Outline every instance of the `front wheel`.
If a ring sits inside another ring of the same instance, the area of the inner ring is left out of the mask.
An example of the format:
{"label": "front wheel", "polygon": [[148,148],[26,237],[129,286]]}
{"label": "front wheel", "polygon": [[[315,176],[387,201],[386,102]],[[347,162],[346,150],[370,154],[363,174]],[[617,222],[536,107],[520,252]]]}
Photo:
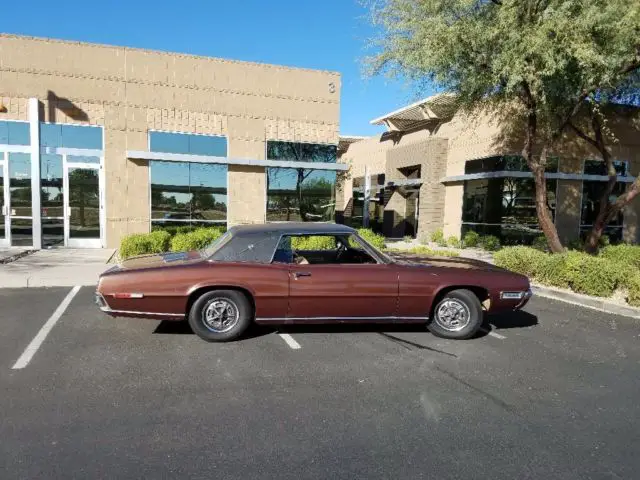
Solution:
{"label": "front wheel", "polygon": [[188,321],[193,331],[202,339],[209,342],[222,342],[236,339],[245,332],[252,322],[253,310],[249,301],[243,293],[232,290],[215,290],[203,294],[194,302],[189,312]]}
{"label": "front wheel", "polygon": [[429,331],[435,335],[443,338],[454,339],[467,339],[472,337],[477,333],[481,326],[483,321],[483,313],[481,303],[477,297],[472,291],[465,289],[457,289],[449,292],[436,304],[433,310],[432,318],[428,326]]}

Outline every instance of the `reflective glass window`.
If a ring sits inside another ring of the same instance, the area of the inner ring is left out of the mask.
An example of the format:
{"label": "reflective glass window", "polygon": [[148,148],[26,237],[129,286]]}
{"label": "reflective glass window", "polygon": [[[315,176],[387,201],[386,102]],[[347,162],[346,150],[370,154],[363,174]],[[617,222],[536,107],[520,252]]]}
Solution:
{"label": "reflective glass window", "polygon": [[313,162],[336,163],[337,159],[337,146],[325,144],[314,144],[294,142],[276,141],[267,141],[267,159],[274,160],[308,162]]}
{"label": "reflective glass window", "polygon": [[193,225],[204,225],[214,223],[225,223],[227,207],[227,165],[178,162],[151,161],[150,165],[151,173],[151,193],[152,221],[156,224],[162,224],[166,226]]}
{"label": "reflective glass window", "polygon": [[17,145],[24,145],[22,146],[30,145],[30,130],[29,123],[25,122],[0,121],[0,144]]}
{"label": "reflective glass window", "polygon": [[[586,160],[584,164],[584,174],[591,175],[596,175],[607,176],[608,174],[606,165],[603,161],[599,160]],[[617,175],[622,176],[628,175],[628,162],[624,161],[613,161],[613,164],[616,171]]]}
{"label": "reflective glass window", "polygon": [[9,163],[9,185],[10,209],[10,216],[32,217],[31,164],[30,154],[20,153],[11,153],[8,155]]}
{"label": "reflective glass window", "polygon": [[48,246],[64,243],[63,204],[63,160],[61,155],[41,154],[41,180],[40,184],[41,192],[42,237],[43,245]]}
{"label": "reflective glass window", "polygon": [[49,123],[41,123],[40,130],[40,134],[41,146],[50,147],[58,147],[103,150],[103,136],[101,127],[91,126],[73,125]]}
{"label": "reflective glass window", "polygon": [[[541,232],[538,225],[535,203],[535,185],[533,179],[527,178],[492,178],[467,181],[464,186],[463,209],[463,231],[470,229],[486,235],[490,234],[499,237],[503,244],[531,243]],[[555,218],[557,181],[553,179],[547,179],[547,206]]]}
{"label": "reflective glass window", "polygon": [[[524,158],[518,155],[505,155],[503,156],[496,156],[472,160],[467,161],[465,165],[465,174],[484,173],[498,171],[508,171],[529,172],[530,170]],[[548,157],[545,172],[550,173],[556,173],[558,170],[559,158],[554,156]]]}
{"label": "reflective glass window", "polygon": [[267,168],[267,221],[333,221],[335,212],[335,194],[336,172],[331,171],[288,168]]}
{"label": "reflective glass window", "polygon": [[227,157],[227,141],[226,137],[165,132],[149,132],[150,150],[154,152],[159,152],[189,154],[198,155],[218,156]]}

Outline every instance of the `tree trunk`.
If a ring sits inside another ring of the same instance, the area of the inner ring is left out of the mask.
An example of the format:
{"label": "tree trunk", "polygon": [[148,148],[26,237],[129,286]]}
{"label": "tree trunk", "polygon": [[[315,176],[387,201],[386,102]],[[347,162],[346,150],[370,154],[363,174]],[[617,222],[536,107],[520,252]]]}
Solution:
{"label": "tree trunk", "polygon": [[590,253],[596,253],[599,248],[599,241],[604,232],[605,228],[618,213],[636,197],[640,194],[640,178],[638,178],[628,189],[625,193],[619,197],[613,204],[609,203],[607,197],[607,204],[604,209],[601,207],[585,245],[585,249]]}
{"label": "tree trunk", "polygon": [[591,230],[587,237],[585,244],[585,250],[589,253],[594,254],[598,251],[601,238],[607,225],[612,219],[626,203],[620,207],[616,211],[612,211],[613,205],[608,201],[617,182],[617,172],[613,163],[612,157],[605,143],[599,118],[596,112],[592,112],[592,126],[595,136],[595,141],[591,142],[599,151],[606,166],[609,179],[600,199],[598,209],[598,213],[594,222]]}
{"label": "tree trunk", "polygon": [[540,159],[536,160],[533,155],[533,146],[537,128],[537,116],[535,112],[535,105],[530,104],[527,119],[527,127],[523,151],[523,155],[534,177],[535,189],[535,200],[536,212],[539,225],[547,240],[550,250],[555,253],[563,252],[564,248],[560,240],[550,211],[547,205],[547,193],[545,173],[545,169],[547,157],[547,146],[544,147]]}

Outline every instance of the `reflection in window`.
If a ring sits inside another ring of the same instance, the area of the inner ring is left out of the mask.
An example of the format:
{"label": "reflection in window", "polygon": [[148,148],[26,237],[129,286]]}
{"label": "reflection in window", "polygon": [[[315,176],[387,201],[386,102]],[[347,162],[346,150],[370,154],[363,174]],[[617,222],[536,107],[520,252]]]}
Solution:
{"label": "reflection in window", "polygon": [[28,122],[0,121],[0,144],[11,145],[30,145],[30,128]]}
{"label": "reflection in window", "polygon": [[103,136],[101,127],[91,126],[60,124],[50,123],[41,123],[40,128],[41,146],[46,147],[57,147],[89,149],[103,150]]}
{"label": "reflection in window", "polygon": [[[581,220],[580,233],[582,237],[586,236],[592,228],[598,214],[600,207],[600,201],[606,190],[607,182],[601,181],[584,181],[583,186],[581,212]],[[622,234],[624,219],[623,211],[620,211],[609,223],[605,228],[605,234],[614,242],[618,242],[622,241]],[[604,162],[596,160],[586,160],[584,167],[584,173],[590,175],[607,175],[607,168]],[[612,203],[616,201],[617,197],[623,194],[627,188],[627,184],[619,182],[615,184],[608,201]],[[628,173],[628,163],[625,161],[614,161],[614,167],[619,176],[626,176]]]}
{"label": "reflection in window", "polygon": [[199,155],[218,156],[227,157],[227,137],[164,132],[153,131],[149,132],[150,150],[156,152],[175,153]]}
{"label": "reflection in window", "polygon": [[332,171],[286,168],[267,168],[267,221],[333,221],[335,210],[335,195],[336,173]]}
{"label": "reflection in window", "polygon": [[153,161],[150,163],[151,177],[151,187],[152,223],[166,226],[185,225],[197,225],[218,224],[226,222],[227,203],[227,165]]}
{"label": "reflection in window", "polygon": [[41,154],[41,204],[42,226],[42,241],[44,246],[49,246],[63,243],[64,239],[63,214],[63,177],[62,168],[63,160],[61,155]]}
{"label": "reflection in window", "polygon": [[99,185],[98,170],[94,169],[80,168],[69,168],[69,238],[72,239],[82,238],[87,239],[100,239],[100,216]]}
{"label": "reflection in window", "polygon": [[12,217],[32,217],[31,165],[30,155],[23,153],[11,153],[8,155],[9,161],[9,193],[10,213]]}
{"label": "reflection in window", "polygon": [[[543,232],[539,229],[535,205],[535,187],[534,180],[529,178],[495,178],[466,181],[464,187],[463,212],[463,234],[470,229],[484,235],[494,235],[500,238],[503,244],[513,244],[530,243]],[[555,218],[556,198],[556,180],[547,178],[547,206]]]}
{"label": "reflection in window", "polygon": [[337,155],[337,145],[303,143],[279,141],[267,141],[267,159],[274,160],[304,162],[313,162],[336,163]]}
{"label": "reflection in window", "polygon": [[[524,158],[518,155],[507,155],[503,156],[496,156],[467,161],[465,165],[465,174],[484,173],[498,171],[506,171],[529,172],[530,170]],[[550,173],[557,173],[559,161],[558,157],[548,157],[545,172]]]}
{"label": "reflection in window", "polygon": [[[384,206],[384,194],[385,174],[371,175],[371,183],[369,213],[369,226],[374,232],[382,234],[383,230]],[[364,220],[364,194],[365,176],[352,178],[353,192],[351,214],[350,216],[345,216],[345,223],[354,228],[362,228]]]}
{"label": "reflection in window", "polygon": [[[605,162],[598,160],[586,160],[584,164],[584,174],[589,175],[593,175],[608,176],[607,168]],[[624,176],[628,175],[628,162],[624,161],[613,161],[614,167],[618,176]]]}

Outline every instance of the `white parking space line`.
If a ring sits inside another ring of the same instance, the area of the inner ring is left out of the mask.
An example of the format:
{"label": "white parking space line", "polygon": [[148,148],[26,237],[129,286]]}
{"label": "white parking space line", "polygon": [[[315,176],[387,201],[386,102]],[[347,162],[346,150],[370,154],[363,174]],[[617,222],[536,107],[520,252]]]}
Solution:
{"label": "white parking space line", "polygon": [[22,354],[15,363],[11,369],[22,369],[27,366],[46,338],[49,333],[66,310],[73,299],[81,287],[75,285],[63,300],[37,334],[26,348]]}
{"label": "white parking space line", "polygon": [[287,343],[290,348],[296,350],[301,348],[301,346],[291,335],[284,333],[279,333],[278,335]]}
{"label": "white parking space line", "polygon": [[490,336],[503,340],[508,338],[500,334],[496,333],[493,331],[486,331]]}

